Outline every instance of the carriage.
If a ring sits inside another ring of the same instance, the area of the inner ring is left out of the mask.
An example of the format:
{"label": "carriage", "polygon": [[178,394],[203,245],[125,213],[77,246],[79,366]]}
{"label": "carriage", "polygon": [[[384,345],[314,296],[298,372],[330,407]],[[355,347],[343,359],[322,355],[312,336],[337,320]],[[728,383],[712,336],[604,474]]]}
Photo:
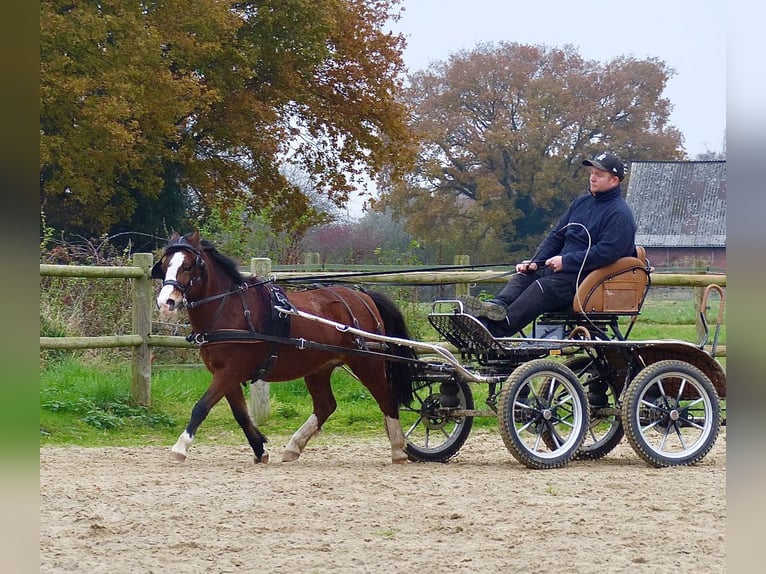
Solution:
{"label": "carriage", "polygon": [[[714,354],[723,308],[723,290],[714,284],[705,289],[700,312],[706,335],[699,344],[673,340],[632,340],[628,338],[650,288],[651,268],[643,250],[589,274],[579,286],[571,308],[537,317],[528,334],[496,339],[479,319],[465,312],[461,299],[434,300],[428,316],[429,323],[447,344],[410,340],[401,315],[388,298],[343,287],[322,287],[286,294],[269,280],[237,281],[232,263],[196,235],[174,236],[151,275],[164,281],[157,305],[173,308],[185,302],[202,356],[214,376],[210,388],[194,407],[189,424],[172,450],[176,458],[183,461],[195,432],[215,402],[225,396],[254,451],[256,462],[268,460],[263,437],[248,418],[240,384],[255,378],[273,381],[304,377],[314,404],[314,413],[289,441],[282,461],[295,460],[336,406],[330,386],[330,373],[343,363],[365,384],[382,409],[392,450],[392,461],[444,462],[455,456],[468,439],[475,417],[496,417],[499,431],[510,454],[527,468],[542,469],[562,467],[573,459],[600,459],[626,438],[639,457],[655,468],[700,462],[715,444],[722,422],[721,400],[726,398],[726,375]],[[715,289],[722,296],[711,353],[704,349],[709,338],[705,310],[708,294]],[[480,394],[484,405],[475,404]]]}

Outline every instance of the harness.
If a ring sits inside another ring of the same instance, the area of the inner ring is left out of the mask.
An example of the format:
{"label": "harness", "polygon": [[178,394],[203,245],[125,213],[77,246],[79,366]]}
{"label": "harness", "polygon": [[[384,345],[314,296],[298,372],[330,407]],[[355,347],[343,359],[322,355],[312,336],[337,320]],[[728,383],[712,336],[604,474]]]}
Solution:
{"label": "harness", "polygon": [[[271,342],[268,356],[249,378],[246,384],[264,378],[272,368],[278,357],[278,346],[284,340],[289,339],[290,327],[290,313],[277,312],[277,308],[291,309],[292,307],[282,289],[270,282],[263,281],[255,284],[245,284],[238,290],[243,308],[243,313],[247,322],[248,330],[225,329],[212,331],[205,333],[191,333],[186,337],[187,341],[200,346],[210,344],[230,342]],[[258,331],[252,323],[251,312],[247,305],[245,294],[246,289],[250,286],[262,286],[266,289],[269,299],[268,306],[270,313],[261,331]],[[194,306],[220,298],[226,298],[230,293],[210,297],[193,302]]]}
{"label": "harness", "polygon": [[[250,343],[269,342],[270,346],[267,357],[248,379],[243,384],[265,378],[277,361],[279,345],[287,345],[303,350],[309,349],[339,353],[358,354],[390,360],[419,363],[417,359],[412,359],[370,349],[370,345],[361,336],[352,334],[355,347],[345,347],[320,343],[302,338],[290,337],[291,325],[291,317],[296,311],[281,288],[273,283],[273,279],[265,279],[253,282],[247,282],[237,286],[232,290],[193,301],[186,299],[186,293],[195,281],[201,281],[205,262],[200,250],[183,239],[168,247],[162,257],[176,251],[184,250],[193,254],[199,272],[186,286],[175,280],[165,280],[162,271],[162,259],[153,266],[151,273],[152,278],[163,279],[163,285],[172,285],[182,293],[185,307],[192,309],[204,304],[220,300],[219,308],[214,317],[213,324],[224,307],[226,299],[233,294],[239,295],[248,329],[223,329],[213,330],[203,333],[191,333],[186,337],[187,341],[199,346],[229,343]],[[264,309],[262,315],[265,319],[261,330],[256,329],[252,321],[252,314],[247,304],[246,293],[249,288],[259,288],[260,293],[266,292],[268,300],[264,302],[265,296],[258,297]],[[347,301],[336,291],[328,291],[346,307],[354,327],[358,328],[358,321]],[[357,294],[354,294],[365,307],[372,317],[376,316],[366,301]],[[378,334],[383,334],[384,329],[378,320],[377,325]]]}
{"label": "harness", "polygon": [[[361,355],[417,364],[421,361],[370,349],[370,345],[362,337],[354,336],[355,348],[326,344],[303,338],[289,337],[291,312],[294,308],[287,298],[282,289],[272,283],[265,283],[269,290],[271,306],[271,319],[269,332],[255,330],[223,329],[201,333],[192,333],[186,337],[187,341],[200,346],[225,343],[272,342],[271,354],[250,380],[263,379],[277,359],[277,350],[279,345],[286,345],[303,350],[314,350]],[[333,291],[334,296],[346,306],[354,326],[358,328],[358,322],[345,299]],[[359,298],[373,317],[373,311],[366,302]],[[384,334],[383,326],[378,322],[378,334]],[[250,311],[245,307],[246,316]]]}

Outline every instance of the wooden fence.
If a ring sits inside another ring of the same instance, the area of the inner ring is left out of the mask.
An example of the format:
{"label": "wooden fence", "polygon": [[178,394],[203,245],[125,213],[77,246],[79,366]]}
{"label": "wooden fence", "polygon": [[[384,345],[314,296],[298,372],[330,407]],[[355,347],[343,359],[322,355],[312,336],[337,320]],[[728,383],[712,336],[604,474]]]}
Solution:
{"label": "wooden fence", "polygon": [[[132,347],[132,371],[131,396],[138,405],[151,406],[151,347],[192,347],[182,336],[152,335],[152,314],[156,307],[153,283],[149,273],[154,262],[152,253],[135,253],[132,266],[83,266],[40,264],[40,276],[75,277],[93,279],[129,279],[133,281],[132,298],[132,333],[109,336],[85,337],[40,337],[40,349],[74,349]],[[404,275],[391,274],[387,266],[385,274],[364,276],[364,283],[405,283],[409,285],[454,285],[458,295],[467,293],[469,286],[476,283],[506,283],[509,270],[482,271],[478,270],[453,270],[414,272],[410,270]],[[261,277],[274,276],[277,281],[298,278],[310,271],[312,276],[332,275],[334,282],[358,283],[361,279],[351,271],[345,280],[342,273],[293,269],[287,271],[273,270],[270,258],[252,258],[250,274]],[[652,286],[694,287],[699,292],[698,302],[704,287],[713,284],[726,287],[726,274],[684,274],[652,273]],[[264,387],[254,386],[251,390],[251,405],[256,423],[268,414],[268,388],[265,387],[266,405],[263,401]],[[467,256],[457,256],[456,265],[467,265]],[[717,349],[718,356],[725,356],[725,346]]]}

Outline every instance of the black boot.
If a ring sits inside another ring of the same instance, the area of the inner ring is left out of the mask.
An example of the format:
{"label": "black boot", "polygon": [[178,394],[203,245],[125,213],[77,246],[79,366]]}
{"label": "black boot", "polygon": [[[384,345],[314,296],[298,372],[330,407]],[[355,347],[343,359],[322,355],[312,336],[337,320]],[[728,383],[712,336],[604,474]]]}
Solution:
{"label": "black boot", "polygon": [[482,318],[482,322],[486,325],[490,333],[496,338],[500,338],[509,337],[513,334],[510,330],[510,327],[507,318],[502,320],[496,321],[491,320]]}

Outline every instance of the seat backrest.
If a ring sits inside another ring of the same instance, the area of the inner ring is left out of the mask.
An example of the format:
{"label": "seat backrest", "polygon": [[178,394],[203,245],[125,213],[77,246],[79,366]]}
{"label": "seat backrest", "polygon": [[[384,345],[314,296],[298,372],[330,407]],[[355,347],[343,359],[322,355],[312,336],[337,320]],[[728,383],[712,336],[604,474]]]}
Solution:
{"label": "seat backrest", "polygon": [[579,286],[575,295],[573,303],[573,311],[580,313],[601,313],[637,315],[640,311],[649,288],[651,268],[646,257],[646,252],[644,246],[636,246],[637,257],[625,257],[607,266],[595,270],[588,274]]}
{"label": "seat backrest", "polygon": [[[646,254],[646,250],[644,246],[637,245],[635,246],[636,254],[636,258],[643,262],[646,262],[647,266],[648,269],[649,267],[649,263]],[[651,268],[650,271],[651,273]]]}

